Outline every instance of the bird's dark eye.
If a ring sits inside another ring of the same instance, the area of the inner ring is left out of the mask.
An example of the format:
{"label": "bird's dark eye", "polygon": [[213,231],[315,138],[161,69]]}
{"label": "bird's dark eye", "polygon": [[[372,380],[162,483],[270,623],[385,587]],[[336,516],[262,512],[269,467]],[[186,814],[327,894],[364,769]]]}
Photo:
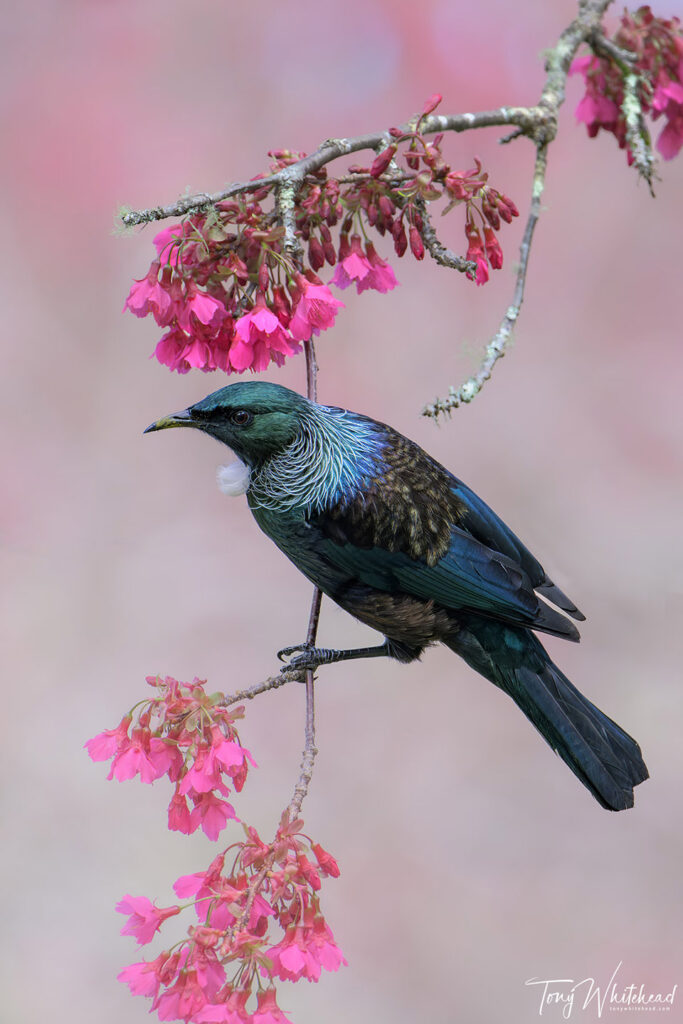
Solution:
{"label": "bird's dark eye", "polygon": [[253,414],[247,410],[240,409],[232,411],[230,418],[235,425],[241,426],[245,426],[251,423],[253,419]]}

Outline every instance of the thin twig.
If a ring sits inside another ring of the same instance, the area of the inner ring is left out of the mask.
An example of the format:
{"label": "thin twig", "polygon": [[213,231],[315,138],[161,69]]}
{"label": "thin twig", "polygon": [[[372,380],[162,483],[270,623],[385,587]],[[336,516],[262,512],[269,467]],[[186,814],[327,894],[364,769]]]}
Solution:
{"label": "thin twig", "polygon": [[649,132],[646,126],[640,95],[640,89],[643,84],[642,77],[634,70],[638,57],[636,53],[619,46],[605,36],[601,27],[597,27],[586,40],[595,54],[614,63],[622,73],[623,97],[621,107],[626,129],[626,140],[636,168],[641,177],[646,180],[651,196],[655,195],[653,185],[655,158],[652,150]]}
{"label": "thin twig", "polygon": [[428,252],[439,265],[473,275],[476,271],[476,263],[458,255],[443,245],[438,238],[427,210],[427,205],[423,199],[419,198],[414,201],[414,204],[419,211],[422,219],[422,225],[420,233]]}
{"label": "thin twig", "polygon": [[497,332],[486,348],[484,357],[476,373],[472,376],[458,389],[451,387],[448,396],[444,399],[438,399],[423,408],[422,415],[436,419],[441,414],[450,414],[452,410],[463,404],[469,403],[477,395],[491,375],[492,370],[497,361],[504,356],[511,339],[513,330],[521,309],[524,293],[530,251],[533,234],[540,212],[541,197],[544,189],[548,145],[546,144],[537,151],[530,208],[520,249],[520,254],[515,287],[512,302],[505,314]]}
{"label": "thin twig", "polygon": [[[305,744],[300,767],[300,772],[288,810],[290,820],[297,818],[300,812],[303,801],[306,797],[312,776],[315,758],[318,752],[315,743],[315,712],[314,689],[314,671],[309,668],[306,672],[306,703]],[[316,587],[313,592],[306,643],[310,646],[315,646],[322,596],[322,592]]]}
{"label": "thin twig", "polygon": [[632,70],[623,75],[623,86],[624,92],[621,108],[624,117],[626,129],[626,140],[635,166],[639,174],[647,183],[651,196],[655,196],[653,184],[653,178],[655,174],[655,159],[651,146],[649,133],[646,126],[642,106],[639,95],[640,76]]}
{"label": "thin twig", "polygon": [[218,702],[218,706],[227,707],[245,700],[250,700],[261,694],[280,687],[292,681],[301,683],[305,682],[305,673],[303,669],[293,669],[286,667],[276,675],[268,677],[264,680],[252,686],[225,696]]}
{"label": "thin twig", "polygon": [[317,379],[318,367],[314,345],[312,338],[304,342],[304,347],[306,363],[307,387],[307,397],[312,401],[317,401]]}
{"label": "thin twig", "polygon": [[597,55],[606,57],[617,65],[623,72],[627,72],[632,69],[637,60],[637,54],[632,51],[620,47],[611,40],[605,36],[601,27],[596,27],[593,31],[587,38],[586,41]]}
{"label": "thin twig", "polygon": [[[314,673],[311,668],[305,672],[306,698],[305,744],[300,769],[300,774],[289,807],[290,820],[296,818],[300,812],[303,801],[307,794],[312,775],[314,762],[317,751],[315,744],[315,713],[314,690]],[[317,401],[317,364],[314,344],[312,338],[304,342],[307,377],[307,396],[312,401]],[[314,587],[310,609],[306,640],[306,646],[315,647],[322,599],[322,592],[318,587]]]}
{"label": "thin twig", "polygon": [[523,238],[520,247],[520,256],[513,297],[496,334],[486,347],[478,370],[458,388],[451,386],[446,397],[437,399],[423,408],[422,415],[435,419],[472,400],[481,390],[485,382],[490,378],[493,368],[509,346],[515,324],[519,315],[523,299],[531,242],[540,213],[540,202],[544,187],[549,145],[556,135],[559,109],[564,102],[567,74],[579,46],[590,39],[600,28],[600,21],[611,0],[581,0],[577,17],[561,35],[556,46],[546,56],[546,78],[537,109],[544,112],[544,117],[539,119],[537,128],[531,133],[536,145],[536,155],[530,208]]}

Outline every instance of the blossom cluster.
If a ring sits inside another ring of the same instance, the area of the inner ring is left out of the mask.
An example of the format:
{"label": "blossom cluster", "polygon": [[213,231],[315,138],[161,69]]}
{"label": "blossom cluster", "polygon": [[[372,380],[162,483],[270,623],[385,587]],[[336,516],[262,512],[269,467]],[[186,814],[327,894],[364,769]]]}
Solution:
{"label": "blossom cluster", "polygon": [[249,751],[241,745],[233,722],[242,716],[242,708],[229,709],[220,706],[221,695],[207,695],[201,682],[197,679],[191,684],[183,684],[170,677],[147,677],[147,683],[155,689],[156,696],[143,702],[123,718],[115,729],[107,730],[87,742],[86,747],[93,761],[112,760],[108,778],[123,781],[139,775],[141,782],[151,783],[164,775],[174,784],[174,791],[168,810],[168,828],[190,834],[200,827],[210,839],[216,840],[230,819],[236,819],[235,809],[227,799],[231,791],[225,779],[239,792],[245,783],[249,763],[254,764]]}
{"label": "blossom cluster", "polygon": [[[302,832],[303,822],[284,813],[273,841],[265,844],[254,827],[244,825],[245,839],[227,847],[213,859],[208,869],[178,878],[173,887],[179,902],[160,908],[146,897],[126,895],[115,908],[128,918],[121,934],[134,936],[139,946],[150,944],[166,920],[192,908],[197,921],[189,926],[186,938],[152,959],[139,961],[125,968],[118,977],[133,993],[153,999],[151,1008],[162,1021],[180,1020],[194,1024],[221,1022],[225,1024],[287,1024],[288,1019],[277,1004],[276,981],[319,980],[322,970],[335,971],[346,962],[320,909],[319,894],[322,877],[339,877],[339,867],[331,855]],[[93,760],[113,759],[109,778],[126,779],[136,776],[149,783],[167,773],[176,790],[169,815],[169,827],[191,832],[199,823],[213,840],[234,811],[196,812],[207,795],[227,795],[223,777],[227,774],[238,791],[244,783],[250,755],[241,745],[233,724],[243,711],[222,707],[222,695],[207,696],[202,683],[183,684],[171,678],[149,677],[157,695],[126,716],[117,728],[100,734],[85,744]],[[178,812],[173,803],[188,796],[195,804],[194,811]]]}
{"label": "blossom cluster", "polygon": [[[123,308],[140,317],[151,315],[165,331],[154,352],[158,361],[181,374],[193,368],[230,372],[261,371],[301,351],[301,343],[332,326],[343,304],[328,287],[387,293],[398,284],[392,267],[378,253],[369,233],[389,237],[399,258],[409,250],[418,261],[425,256],[425,204],[443,197],[447,210],[464,203],[468,258],[476,263],[475,282],[484,284],[490,270],[502,267],[502,251],[494,232],[518,214],[514,202],[490,186],[479,162],[468,171],[454,171],[441,154],[442,134],[428,141],[421,131],[422,120],[442,101],[437,94],[426,103],[413,131],[390,129],[390,142],[369,167],[350,166],[347,176],[332,177],[324,167],[306,176],[296,196],[293,231],[303,257],[297,266],[285,248],[285,233],[273,183],[258,186],[263,174],[252,180],[250,193],[241,193],[160,232],[154,239],[157,255],[145,277],[134,282]],[[271,172],[278,172],[305,156],[280,150],[271,152]],[[325,268],[336,268],[326,283],[318,275]]]}
{"label": "blossom cluster", "polygon": [[[649,6],[642,6],[634,13],[624,11],[613,41],[619,47],[635,55],[634,71],[639,77],[638,98],[644,113],[649,113],[654,121],[663,116],[666,122],[658,138],[656,147],[664,159],[673,159],[683,146],[683,38],[679,18],[663,19],[654,16]],[[590,137],[594,137],[601,129],[614,134],[621,148],[628,148],[626,117],[623,110],[624,92],[624,68],[608,57],[589,55],[575,59],[569,73],[580,73],[584,77],[586,93],[575,110],[577,119],[585,123]],[[628,150],[628,160],[632,163],[632,154]]]}

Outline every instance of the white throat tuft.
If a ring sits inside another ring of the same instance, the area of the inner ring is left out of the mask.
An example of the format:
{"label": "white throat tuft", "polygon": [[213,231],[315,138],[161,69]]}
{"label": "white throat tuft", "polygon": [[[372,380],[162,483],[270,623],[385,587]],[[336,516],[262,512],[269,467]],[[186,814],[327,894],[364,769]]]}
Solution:
{"label": "white throat tuft", "polygon": [[246,493],[250,485],[251,471],[249,467],[238,459],[229,464],[218,467],[216,478],[219,490],[224,494],[232,497],[236,497]]}

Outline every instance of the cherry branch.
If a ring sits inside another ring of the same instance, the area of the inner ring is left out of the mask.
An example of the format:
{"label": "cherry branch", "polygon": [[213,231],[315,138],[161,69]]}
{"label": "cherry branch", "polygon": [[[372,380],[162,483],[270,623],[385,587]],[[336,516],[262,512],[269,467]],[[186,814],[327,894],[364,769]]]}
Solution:
{"label": "cherry branch", "polygon": [[[578,13],[546,56],[546,77],[538,103],[531,106],[503,106],[493,110],[445,115],[430,112],[414,117],[399,127],[346,138],[325,140],[314,153],[285,164],[269,175],[231,184],[217,193],[184,196],[170,205],[122,213],[122,221],[127,227],[204,212],[235,197],[272,191],[275,202],[273,219],[284,230],[283,249],[293,265],[301,267],[302,251],[301,232],[297,230],[297,200],[303,187],[324,180],[319,173],[331,162],[366,149],[381,154],[399,139],[502,126],[516,129],[500,141],[509,142],[521,136],[529,137],[537,148],[530,207],[520,251],[518,268],[512,300],[494,337],[487,344],[477,371],[458,388],[450,387],[448,395],[424,406],[423,415],[435,418],[471,401],[480,391],[509,346],[522,306],[532,238],[540,213],[540,199],[544,186],[549,146],[557,134],[559,109],[564,102],[567,76],[579,46],[585,42],[626,69],[624,107],[628,137],[638,167],[647,178],[652,176],[652,161],[637,92],[639,77],[632,71],[634,55],[606,39],[600,22],[611,0],[580,0]],[[419,215],[408,217],[412,228],[434,260],[441,265],[474,276],[477,268],[470,249],[467,260],[442,244],[427,213],[427,204],[435,195],[417,193],[407,201]],[[377,181],[394,185],[404,178],[393,160],[388,160],[381,174],[372,173]],[[315,394],[315,362],[307,348],[308,397]]]}
{"label": "cherry branch", "polygon": [[[200,193],[180,198],[170,205],[140,210],[124,210],[119,218],[125,227],[133,227],[144,224],[204,212],[219,203],[240,195],[252,193],[265,188],[277,188],[287,201],[290,190],[296,192],[307,177],[312,176],[324,166],[342,157],[365,150],[376,150],[387,143],[390,137],[387,129],[350,138],[328,139],[313,153],[267,176],[228,185],[225,189],[212,194]],[[539,107],[502,107],[495,110],[451,115],[429,115],[421,119],[420,128],[423,135],[449,131],[460,133],[479,128],[515,125],[531,137],[545,126],[548,115]],[[398,127],[399,131],[406,135],[414,131],[418,118],[416,117]],[[390,174],[384,180],[393,180],[395,176]]]}

